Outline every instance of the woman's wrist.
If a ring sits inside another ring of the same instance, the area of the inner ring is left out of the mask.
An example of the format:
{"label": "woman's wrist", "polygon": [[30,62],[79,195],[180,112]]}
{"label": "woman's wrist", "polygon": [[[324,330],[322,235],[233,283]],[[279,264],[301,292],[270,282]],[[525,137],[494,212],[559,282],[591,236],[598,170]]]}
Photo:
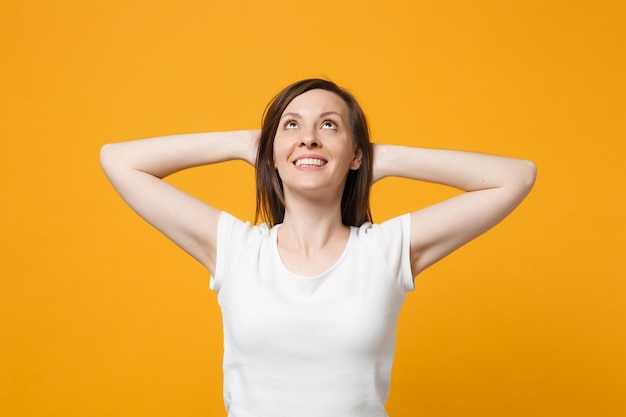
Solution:
{"label": "woman's wrist", "polygon": [[391,149],[396,147],[392,145],[378,144],[372,144],[373,156],[373,183],[374,183],[388,176],[392,175],[390,169],[392,166],[392,161],[391,163],[393,149]]}
{"label": "woman's wrist", "polygon": [[245,136],[243,142],[244,147],[242,150],[242,155],[241,159],[255,167],[256,163],[258,144],[260,134],[260,130],[249,130],[245,132]]}

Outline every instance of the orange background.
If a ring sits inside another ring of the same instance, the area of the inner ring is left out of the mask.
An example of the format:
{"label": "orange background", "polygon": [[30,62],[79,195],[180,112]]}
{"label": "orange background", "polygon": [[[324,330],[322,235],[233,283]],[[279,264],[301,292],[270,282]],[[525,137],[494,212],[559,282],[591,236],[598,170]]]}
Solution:
{"label": "orange background", "polygon": [[[0,7],[1,230],[0,235],[0,416],[225,416],[221,392],[221,321],[215,295],[207,288],[209,273],[128,210],[107,183],[99,167],[98,152],[103,143],[172,133],[257,128],[266,102],[284,85],[307,76],[326,76],[352,90],[363,103],[377,142],[481,151],[533,159],[539,167],[538,183],[528,199],[501,225],[422,274],[401,315],[389,411],[391,416],[626,416],[626,296],[624,164],[626,157],[626,3],[622,1],[329,1],[89,1],[5,1]],[[177,173],[171,180],[186,190],[243,218],[253,216],[253,170],[235,162]],[[374,186],[373,213],[379,221],[447,197],[452,190],[392,178]]]}

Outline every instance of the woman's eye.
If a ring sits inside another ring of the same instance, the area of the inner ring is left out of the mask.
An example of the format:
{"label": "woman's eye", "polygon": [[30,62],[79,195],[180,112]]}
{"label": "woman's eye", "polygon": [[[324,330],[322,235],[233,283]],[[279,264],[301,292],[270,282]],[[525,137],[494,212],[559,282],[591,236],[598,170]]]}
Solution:
{"label": "woman's eye", "polygon": [[332,121],[328,120],[323,123],[322,127],[326,129],[336,129],[337,127],[337,125]]}
{"label": "woman's eye", "polygon": [[285,128],[288,129],[293,129],[297,127],[296,121],[290,120],[286,122],[285,123]]}

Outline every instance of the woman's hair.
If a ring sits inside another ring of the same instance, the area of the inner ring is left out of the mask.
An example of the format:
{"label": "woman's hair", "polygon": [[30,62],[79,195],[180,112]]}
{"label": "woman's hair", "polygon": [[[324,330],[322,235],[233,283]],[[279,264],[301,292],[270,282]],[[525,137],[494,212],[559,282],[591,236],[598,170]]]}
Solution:
{"label": "woman's hair", "polygon": [[372,170],[373,160],[368,127],[365,116],[359,104],[351,93],[330,81],[322,79],[306,79],[294,83],[288,86],[276,95],[265,110],[259,142],[256,164],[256,208],[255,223],[260,219],[271,226],[283,222],[285,211],[285,205],[282,181],[274,166],[273,157],[274,140],[282,114],[291,101],[298,96],[310,90],[321,89],[334,93],[343,99],[349,109],[349,120],[351,128],[351,135],[357,146],[362,152],[362,162],[359,169],[349,171],[342,197],[341,206],[342,223],[351,226],[359,226],[364,223],[372,221],[369,203],[369,196],[372,179]]}

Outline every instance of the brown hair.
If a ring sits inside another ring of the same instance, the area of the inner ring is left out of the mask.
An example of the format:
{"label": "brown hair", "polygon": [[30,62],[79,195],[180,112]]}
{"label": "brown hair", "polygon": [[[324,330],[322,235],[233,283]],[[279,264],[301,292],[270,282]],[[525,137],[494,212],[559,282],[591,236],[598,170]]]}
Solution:
{"label": "brown hair", "polygon": [[271,226],[283,222],[285,211],[285,203],[282,182],[274,166],[273,159],[273,146],[280,119],[285,109],[294,98],[310,90],[319,89],[325,90],[336,94],[343,99],[348,108],[352,137],[358,147],[362,152],[362,162],[359,169],[349,171],[342,197],[341,206],[342,223],[351,226],[359,226],[364,223],[372,221],[369,200],[370,187],[372,182],[372,170],[373,160],[368,127],[365,116],[359,104],[351,93],[330,81],[322,79],[305,79],[289,85],[276,95],[264,112],[256,162],[256,208],[255,223],[260,219]]}

